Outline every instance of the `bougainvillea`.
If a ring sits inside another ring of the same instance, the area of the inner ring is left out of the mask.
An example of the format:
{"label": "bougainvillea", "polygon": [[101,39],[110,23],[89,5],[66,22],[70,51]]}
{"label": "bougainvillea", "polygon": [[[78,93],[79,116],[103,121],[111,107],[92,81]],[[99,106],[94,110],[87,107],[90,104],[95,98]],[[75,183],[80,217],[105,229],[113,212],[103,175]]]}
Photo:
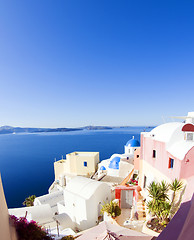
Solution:
{"label": "bougainvillea", "polygon": [[11,215],[10,218],[11,223],[15,226],[16,232],[17,232],[18,240],[49,240],[53,239],[52,237],[48,236],[47,232],[34,221],[33,220],[29,222],[27,220],[25,217],[19,218],[13,215]]}
{"label": "bougainvillea", "polygon": [[127,185],[138,185],[138,181],[133,179],[129,179],[131,180],[125,184]]}

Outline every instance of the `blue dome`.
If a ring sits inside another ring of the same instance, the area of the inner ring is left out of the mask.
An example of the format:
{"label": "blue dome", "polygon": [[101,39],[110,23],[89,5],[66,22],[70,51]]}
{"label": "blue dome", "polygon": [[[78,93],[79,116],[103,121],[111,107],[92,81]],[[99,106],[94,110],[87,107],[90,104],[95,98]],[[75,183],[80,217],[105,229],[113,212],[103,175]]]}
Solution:
{"label": "blue dome", "polygon": [[133,138],[129,140],[126,144],[126,146],[133,147],[140,147],[140,145],[139,141]]}
{"label": "blue dome", "polygon": [[120,157],[115,157],[110,161],[109,168],[115,169],[119,169],[119,167]]}
{"label": "blue dome", "polygon": [[103,165],[102,167],[101,165],[100,170],[106,170],[106,169]]}

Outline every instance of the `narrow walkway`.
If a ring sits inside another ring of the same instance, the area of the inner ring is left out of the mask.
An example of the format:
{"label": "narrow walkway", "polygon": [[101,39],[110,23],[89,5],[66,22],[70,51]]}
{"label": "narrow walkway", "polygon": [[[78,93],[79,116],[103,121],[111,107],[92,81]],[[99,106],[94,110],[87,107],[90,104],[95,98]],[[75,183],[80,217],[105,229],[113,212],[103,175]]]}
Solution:
{"label": "narrow walkway", "polygon": [[133,211],[133,209],[121,209],[121,214],[118,218],[117,216],[116,222],[121,226],[132,229],[138,231],[142,232],[143,223],[145,222],[146,218],[146,207],[142,197],[141,195],[137,203],[137,206],[138,220],[137,217]]}
{"label": "narrow walkway", "polygon": [[131,209],[121,209],[121,215],[116,218],[116,221],[120,226],[124,226],[124,222],[129,219],[130,219],[131,215]]}

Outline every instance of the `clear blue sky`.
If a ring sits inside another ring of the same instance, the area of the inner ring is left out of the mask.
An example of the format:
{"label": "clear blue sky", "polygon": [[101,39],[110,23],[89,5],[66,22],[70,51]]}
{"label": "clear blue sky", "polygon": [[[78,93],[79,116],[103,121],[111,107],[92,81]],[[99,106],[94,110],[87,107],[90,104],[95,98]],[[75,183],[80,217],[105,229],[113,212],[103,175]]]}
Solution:
{"label": "clear blue sky", "polygon": [[194,111],[194,1],[164,0],[143,1],[137,0],[45,0],[0,0],[0,126],[5,125],[33,127],[74,127],[88,125],[156,125],[162,123],[162,116],[186,115],[188,111]]}

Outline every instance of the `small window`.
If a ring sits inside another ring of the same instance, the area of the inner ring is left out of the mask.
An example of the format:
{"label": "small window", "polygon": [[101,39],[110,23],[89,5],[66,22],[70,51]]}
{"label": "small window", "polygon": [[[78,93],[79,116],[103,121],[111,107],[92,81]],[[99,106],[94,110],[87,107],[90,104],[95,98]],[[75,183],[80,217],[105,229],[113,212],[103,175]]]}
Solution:
{"label": "small window", "polygon": [[153,150],[153,158],[156,158],[156,150]]}
{"label": "small window", "polygon": [[88,162],[84,161],[84,167],[87,167],[87,163]]}
{"label": "small window", "polygon": [[186,140],[191,141],[193,141],[193,133],[187,133],[186,136]]}
{"label": "small window", "polygon": [[169,163],[168,168],[169,168],[173,169],[174,165],[174,159],[170,158],[169,159]]}
{"label": "small window", "polygon": [[143,188],[146,188],[147,177],[144,175],[144,183]]}
{"label": "small window", "polygon": [[139,155],[135,156],[138,158],[139,158]]}

